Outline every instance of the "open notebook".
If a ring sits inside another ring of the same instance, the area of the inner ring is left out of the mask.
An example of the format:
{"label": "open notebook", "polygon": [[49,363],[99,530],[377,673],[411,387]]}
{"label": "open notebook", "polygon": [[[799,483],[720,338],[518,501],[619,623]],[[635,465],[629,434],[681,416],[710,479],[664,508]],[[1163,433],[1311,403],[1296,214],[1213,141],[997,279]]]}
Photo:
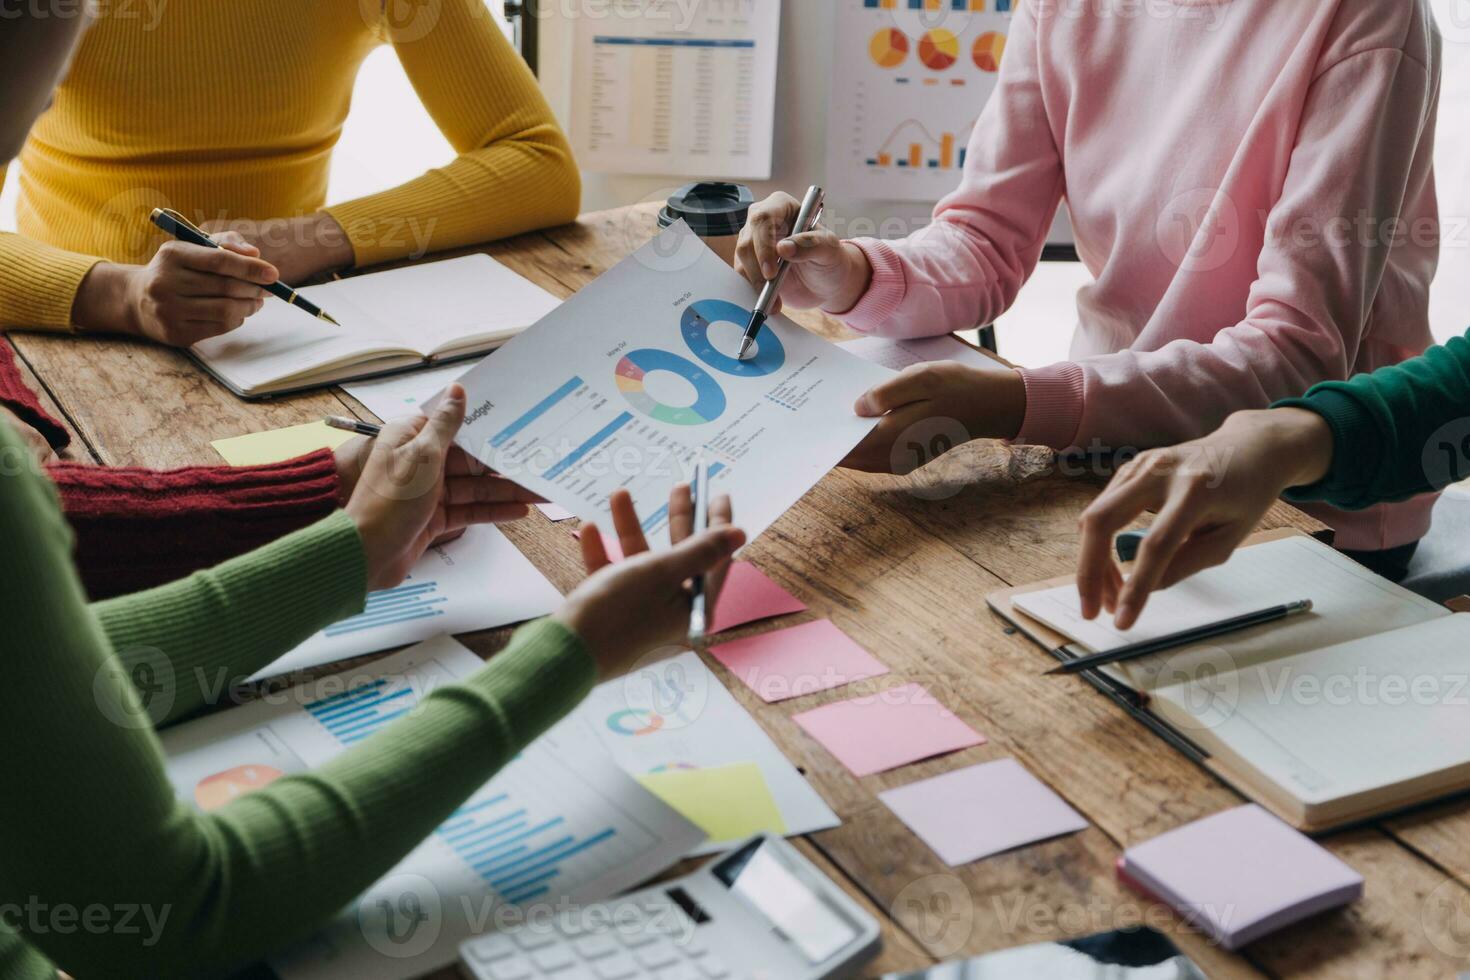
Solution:
{"label": "open notebook", "polygon": [[1470,615],[1457,615],[1374,574],[1312,538],[1294,535],[1240,549],[1228,563],[1154,595],[1136,627],[1124,635],[1106,619],[1082,621],[1074,583],[1011,595],[1011,607],[1093,653],[1305,597],[1314,601],[1313,612],[1172,652],[1102,669],[1111,677],[1148,696],[1147,709],[1213,757],[1221,772],[1297,827],[1320,831],[1470,788]]}
{"label": "open notebook", "polygon": [[341,322],[338,328],[273,297],[238,330],[194,345],[191,352],[209,372],[242,398],[268,397],[483,354],[500,346],[559,306],[559,299],[485,255],[477,254],[335,281],[299,291]]}

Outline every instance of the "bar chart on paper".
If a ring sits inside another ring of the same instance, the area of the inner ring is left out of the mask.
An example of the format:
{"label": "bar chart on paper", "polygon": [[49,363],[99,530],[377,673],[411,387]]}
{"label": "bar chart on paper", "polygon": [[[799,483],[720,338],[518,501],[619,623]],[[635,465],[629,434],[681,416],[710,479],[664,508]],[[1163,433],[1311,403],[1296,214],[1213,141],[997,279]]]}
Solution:
{"label": "bar chart on paper", "polygon": [[840,0],[837,16],[834,92],[840,93],[829,114],[829,168],[835,188],[855,196],[872,199],[934,201],[955,188],[966,159],[966,148],[979,115],[993,93],[1004,54],[1013,0]]}
{"label": "bar chart on paper", "polygon": [[[490,909],[567,897],[576,902],[607,898],[663,871],[702,840],[704,834],[595,751],[548,733],[521,752],[431,831],[425,840],[362,894],[337,921],[308,942],[272,963],[280,977],[325,980],[421,975],[453,961],[459,941],[488,927]],[[324,764],[419,710],[436,689],[465,680],[483,667],[479,658],[450,638],[440,637],[354,671],[300,686],[291,697],[267,699],[176,726],[162,734],[170,778],[180,796],[207,812],[289,776]],[[392,917],[432,913],[437,927],[420,947],[401,940],[405,924]],[[383,932],[394,936],[392,957],[383,957]],[[405,881],[412,893],[405,905]]]}

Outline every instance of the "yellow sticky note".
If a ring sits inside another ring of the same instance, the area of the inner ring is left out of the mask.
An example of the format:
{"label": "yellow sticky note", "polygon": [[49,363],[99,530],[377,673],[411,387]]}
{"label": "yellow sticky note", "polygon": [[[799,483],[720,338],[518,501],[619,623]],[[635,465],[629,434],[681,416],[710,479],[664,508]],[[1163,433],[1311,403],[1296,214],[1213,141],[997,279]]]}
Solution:
{"label": "yellow sticky note", "polygon": [[332,428],[320,421],[213,441],[211,445],[228,464],[239,466],[263,465],[284,461],[324,448],[333,450],[354,437],[352,433]]}
{"label": "yellow sticky note", "polygon": [[641,784],[706,832],[711,840],[717,842],[738,841],[763,831],[783,836],[787,828],[759,766],[752,762],[702,769],[678,769],[649,773],[638,777]]}

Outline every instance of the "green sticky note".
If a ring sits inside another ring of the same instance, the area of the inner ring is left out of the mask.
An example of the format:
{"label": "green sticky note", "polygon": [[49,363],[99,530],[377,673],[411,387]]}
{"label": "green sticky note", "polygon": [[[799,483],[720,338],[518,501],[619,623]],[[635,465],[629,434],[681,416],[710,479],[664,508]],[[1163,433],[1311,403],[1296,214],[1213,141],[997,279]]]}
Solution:
{"label": "green sticky note", "polygon": [[213,441],[211,445],[227,463],[237,466],[263,465],[281,462],[325,448],[334,450],[354,437],[352,433],[332,428],[320,421]]}
{"label": "green sticky note", "polygon": [[754,763],[740,763],[704,769],[677,769],[650,773],[637,777],[644,786],[706,832],[712,842],[740,841],[762,831],[785,835],[786,826],[759,766]]}

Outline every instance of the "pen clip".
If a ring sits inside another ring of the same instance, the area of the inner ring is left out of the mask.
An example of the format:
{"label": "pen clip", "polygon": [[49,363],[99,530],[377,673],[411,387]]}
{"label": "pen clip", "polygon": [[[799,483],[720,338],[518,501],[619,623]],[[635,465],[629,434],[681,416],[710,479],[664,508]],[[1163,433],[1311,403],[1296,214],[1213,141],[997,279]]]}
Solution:
{"label": "pen clip", "polygon": [[171,208],[156,208],[155,211],[165,215],[180,225],[206,238],[210,237],[201,229],[196,226],[183,215],[177,211]]}

